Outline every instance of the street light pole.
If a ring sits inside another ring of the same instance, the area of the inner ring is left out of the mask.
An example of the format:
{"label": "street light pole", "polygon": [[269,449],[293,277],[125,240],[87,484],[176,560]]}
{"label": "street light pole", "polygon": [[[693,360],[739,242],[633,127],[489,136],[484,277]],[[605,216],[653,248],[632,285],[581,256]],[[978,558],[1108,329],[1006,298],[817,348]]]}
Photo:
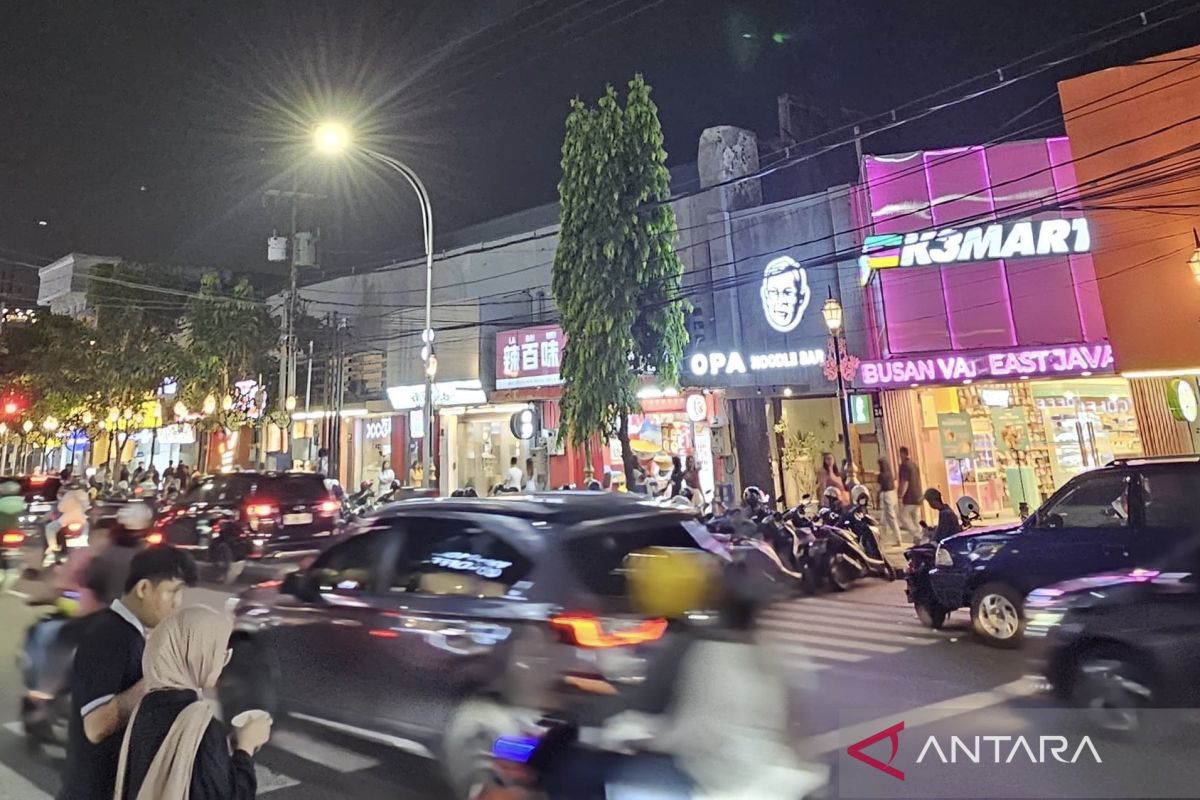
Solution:
{"label": "street light pole", "polygon": [[384,164],[402,175],[417,194],[421,209],[426,266],[425,275],[425,325],[422,334],[422,358],[424,365],[424,396],[423,411],[424,441],[422,467],[423,486],[428,489],[432,484],[432,453],[436,428],[433,419],[433,387],[437,366],[434,344],[435,335],[432,326],[433,238],[433,213],[428,193],[423,183],[413,170],[398,160],[369,149],[361,148],[363,154]]}
{"label": "street light pole", "polygon": [[845,457],[845,464],[847,471],[853,463],[852,451],[850,439],[850,424],[845,386],[842,370],[842,360],[841,356],[843,339],[842,329],[843,325],[843,307],[833,295],[830,287],[828,298],[822,308],[822,314],[831,338],[836,376],[837,397],[841,418]]}
{"label": "street light pole", "polygon": [[435,335],[432,325],[433,217],[430,199],[424,184],[412,169],[395,158],[364,147],[352,145],[350,131],[338,122],[328,121],[315,128],[314,137],[316,148],[327,154],[335,154],[351,150],[388,167],[401,175],[416,193],[421,210],[426,267],[425,274],[425,324],[422,333],[422,359],[424,366],[424,443],[422,464],[424,488],[430,488],[432,481],[432,453],[436,431],[433,419],[433,387],[437,369],[437,361],[434,344]]}

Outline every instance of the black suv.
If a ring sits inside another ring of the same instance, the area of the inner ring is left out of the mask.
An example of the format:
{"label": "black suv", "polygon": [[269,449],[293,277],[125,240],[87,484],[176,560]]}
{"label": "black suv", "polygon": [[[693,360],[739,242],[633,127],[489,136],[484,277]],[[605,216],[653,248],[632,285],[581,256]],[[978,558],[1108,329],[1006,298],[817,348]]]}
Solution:
{"label": "black suv", "polygon": [[415,499],[392,504],[355,523],[352,534],[326,551],[308,568],[247,590],[237,605],[233,657],[217,688],[227,716],[253,706],[440,759],[454,788],[465,798],[487,768],[492,741],[552,712],[566,714],[584,726],[598,724],[615,712],[666,694],[647,685],[648,665],[669,659],[679,635],[664,621],[631,614],[625,586],[625,559],[630,553],[651,546],[702,548],[729,557],[690,510],[672,509],[629,495],[559,492],[516,497]]}
{"label": "black suv", "polygon": [[320,475],[300,472],[237,472],[196,478],[186,493],[160,512],[147,539],[149,544],[164,543],[195,551],[220,568],[227,568],[231,562],[303,555],[317,552],[341,531],[341,503],[333,496]]}
{"label": "black suv", "polygon": [[1024,599],[1035,588],[1089,575],[1150,565],[1174,551],[1194,532],[1200,495],[1200,456],[1119,460],[1071,479],[1022,524],[1013,528],[972,531],[946,538],[937,549],[934,569],[929,572],[933,596],[942,613],[969,605],[974,630],[988,643],[998,646],[1017,646],[1025,628]]}
{"label": "black suv", "polygon": [[19,484],[26,503],[26,512],[20,516],[18,523],[21,529],[29,536],[43,537],[46,518],[53,511],[57,509],[57,502],[62,483],[57,475],[35,475],[37,476],[0,477],[0,483],[14,482]]}

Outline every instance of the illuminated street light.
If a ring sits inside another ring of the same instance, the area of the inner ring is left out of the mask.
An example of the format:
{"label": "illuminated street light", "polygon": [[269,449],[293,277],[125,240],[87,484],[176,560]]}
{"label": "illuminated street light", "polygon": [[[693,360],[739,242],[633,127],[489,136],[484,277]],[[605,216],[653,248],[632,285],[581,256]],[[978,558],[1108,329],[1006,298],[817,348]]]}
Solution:
{"label": "illuminated street light", "polygon": [[231,410],[233,407],[234,402],[232,397],[226,394],[221,401],[221,406],[222,410],[227,412]]}
{"label": "illuminated street light", "polygon": [[210,392],[204,399],[202,405],[202,413],[207,416],[214,414],[217,408],[217,400]]}
{"label": "illuminated street light", "polygon": [[84,411],[81,417],[82,424],[86,426],[91,425],[94,419],[92,412],[88,411]]}
{"label": "illuminated street light", "polygon": [[48,416],[43,423],[43,428],[48,432],[52,433],[57,430],[59,426],[59,422],[57,418],[53,416]]}
{"label": "illuminated street light", "polygon": [[[355,144],[350,130],[342,123],[330,120],[318,124],[314,131],[314,143],[317,150],[326,155],[337,155],[352,151],[385,165],[401,175],[417,195],[420,205],[423,229],[426,267],[425,306],[425,325],[422,335],[425,346],[422,351],[425,378],[423,414],[423,423],[425,428],[422,459],[423,481],[425,488],[432,486],[432,451],[436,434],[433,413],[433,384],[437,369],[436,356],[433,349],[434,335],[432,320],[433,214],[428,192],[415,171],[395,158]],[[288,348],[293,347],[289,338]]]}
{"label": "illuminated street light", "polygon": [[335,120],[328,120],[319,124],[314,130],[313,136],[316,149],[326,155],[338,155],[343,153],[351,146],[351,136],[349,128],[342,123]]}
{"label": "illuminated street light", "polygon": [[822,308],[822,314],[827,328],[831,334],[835,334],[841,329],[843,320],[843,309],[839,302],[834,298],[831,295],[825,302]]}
{"label": "illuminated street light", "polygon": [[33,422],[30,420],[25,420],[22,424],[22,428],[23,432],[28,433],[33,429]]}
{"label": "illuminated street light", "polygon": [[120,416],[120,410],[114,406],[115,407],[110,407],[107,413],[107,421],[111,424],[116,423]]}
{"label": "illuminated street light", "polygon": [[175,403],[173,409],[175,416],[180,419],[185,418],[188,414],[187,406],[180,400]]}
{"label": "illuminated street light", "polygon": [[289,395],[285,400],[285,409],[289,414],[295,411],[297,404],[297,398],[293,395]]}
{"label": "illuminated street light", "polygon": [[127,421],[131,421],[134,417],[135,411],[131,408],[127,407],[122,413],[123,418]]}

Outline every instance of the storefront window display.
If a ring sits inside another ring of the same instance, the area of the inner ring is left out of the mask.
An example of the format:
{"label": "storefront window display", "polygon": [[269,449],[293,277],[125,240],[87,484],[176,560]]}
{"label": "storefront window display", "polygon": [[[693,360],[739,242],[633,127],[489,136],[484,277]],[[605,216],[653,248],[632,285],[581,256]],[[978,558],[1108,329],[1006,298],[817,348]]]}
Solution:
{"label": "storefront window display", "polygon": [[[666,487],[672,467],[672,458],[677,455],[685,464],[688,457],[694,457],[699,475],[701,489],[706,499],[712,497],[714,486],[712,439],[706,404],[694,403],[689,410],[683,397],[643,402],[644,413],[630,415],[628,428],[631,448],[642,467],[649,471],[651,462],[657,463],[660,472],[662,488]],[[615,438],[610,441],[608,464],[615,484],[622,485],[625,480],[621,456],[621,443]]]}
{"label": "storefront window display", "polygon": [[513,457],[524,474],[528,453],[523,442],[515,437],[509,427],[511,412],[493,413],[478,411],[459,416],[456,428],[454,447],[450,450],[456,458],[451,475],[455,483],[446,490],[473,488],[482,495],[490,493],[493,488],[504,483]]}
{"label": "storefront window display", "polygon": [[370,481],[380,492],[386,488],[379,485],[379,476],[386,461],[395,472],[395,466],[392,462],[392,419],[390,415],[382,417],[363,417],[356,421],[359,427],[360,445],[358,449],[359,461],[358,475],[360,481]]}
{"label": "storefront window display", "polygon": [[[1029,513],[1072,476],[1120,457],[1140,455],[1142,449],[1127,381],[1117,378],[1005,383],[915,389],[925,435],[920,438],[927,465],[943,465],[952,500],[967,494],[978,501],[985,516],[1007,518]],[[941,482],[938,469],[932,469],[927,482],[934,486]]]}

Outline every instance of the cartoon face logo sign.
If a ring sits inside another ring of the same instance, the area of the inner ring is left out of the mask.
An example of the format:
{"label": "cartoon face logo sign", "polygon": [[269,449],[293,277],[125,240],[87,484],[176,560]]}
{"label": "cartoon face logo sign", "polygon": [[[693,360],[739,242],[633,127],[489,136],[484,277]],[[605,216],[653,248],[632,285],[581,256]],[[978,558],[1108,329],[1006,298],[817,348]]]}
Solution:
{"label": "cartoon face logo sign", "polygon": [[768,322],[773,329],[782,333],[791,332],[798,326],[809,303],[811,294],[807,281],[806,271],[792,258],[785,256],[771,260],[765,268],[760,290],[764,313]]}

